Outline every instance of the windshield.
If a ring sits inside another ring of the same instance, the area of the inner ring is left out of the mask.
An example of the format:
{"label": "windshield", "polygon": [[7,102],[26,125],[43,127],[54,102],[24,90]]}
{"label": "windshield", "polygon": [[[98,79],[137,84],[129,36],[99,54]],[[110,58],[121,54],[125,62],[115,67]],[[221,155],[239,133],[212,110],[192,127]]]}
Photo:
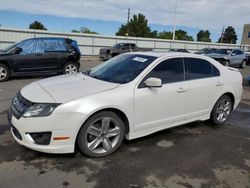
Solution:
{"label": "windshield", "polygon": [[7,52],[13,48],[18,44],[20,43],[18,42],[13,44],[12,44],[9,46],[1,50],[4,52]]}
{"label": "windshield", "polygon": [[124,84],[129,82],[136,78],[143,70],[157,58],[152,56],[133,54],[124,54],[117,56],[93,68],[86,72],[84,73],[94,78],[109,82],[116,83]]}

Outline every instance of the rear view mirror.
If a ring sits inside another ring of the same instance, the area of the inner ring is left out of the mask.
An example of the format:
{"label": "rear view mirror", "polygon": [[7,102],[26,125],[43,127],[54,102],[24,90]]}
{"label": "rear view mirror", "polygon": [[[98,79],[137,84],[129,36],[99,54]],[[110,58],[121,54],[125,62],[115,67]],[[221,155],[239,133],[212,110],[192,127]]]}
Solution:
{"label": "rear view mirror", "polygon": [[232,52],[231,56],[235,56],[237,54],[233,53]]}
{"label": "rear view mirror", "polygon": [[144,82],[147,87],[162,87],[162,80],[158,78],[151,77],[146,80]]}
{"label": "rear view mirror", "polygon": [[15,47],[13,52],[15,53],[13,54],[20,54],[22,52],[22,48],[20,47]]}

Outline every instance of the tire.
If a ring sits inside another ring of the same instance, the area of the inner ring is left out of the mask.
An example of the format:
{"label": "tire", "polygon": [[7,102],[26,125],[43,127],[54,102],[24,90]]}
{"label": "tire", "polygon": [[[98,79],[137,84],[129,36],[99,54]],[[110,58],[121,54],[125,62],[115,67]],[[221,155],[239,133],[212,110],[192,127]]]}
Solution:
{"label": "tire", "polygon": [[113,112],[107,111],[103,111],[98,113],[97,113],[92,116],[84,123],[79,132],[77,138],[77,144],[81,152],[85,155],[89,157],[95,157],[95,158],[107,156],[115,152],[119,148],[123,141],[125,133],[125,124],[117,114]]}
{"label": "tire", "polygon": [[223,125],[228,119],[233,107],[231,98],[228,95],[224,95],[219,98],[214,106],[212,111],[211,114],[210,120],[216,125]]}
{"label": "tire", "polygon": [[10,69],[5,65],[0,63],[0,82],[3,82],[8,80],[10,76]]}
{"label": "tire", "polygon": [[229,65],[230,67],[230,62],[228,60],[224,60],[226,61],[223,61],[223,65],[228,67]]}
{"label": "tire", "polygon": [[72,62],[68,62],[70,63],[66,63],[63,68],[62,72],[64,73],[62,74],[73,74],[79,72],[79,67],[76,63]]}
{"label": "tire", "polygon": [[243,60],[240,66],[240,68],[244,69],[246,66],[246,60]]}

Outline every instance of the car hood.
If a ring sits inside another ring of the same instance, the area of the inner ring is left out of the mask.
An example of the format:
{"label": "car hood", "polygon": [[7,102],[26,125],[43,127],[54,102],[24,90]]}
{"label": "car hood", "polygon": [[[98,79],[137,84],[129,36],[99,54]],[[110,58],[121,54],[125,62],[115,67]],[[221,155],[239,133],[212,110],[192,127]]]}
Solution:
{"label": "car hood", "polygon": [[71,101],[93,94],[101,92],[112,89],[120,85],[119,84],[102,81],[88,76],[81,73],[72,74],[54,77],[34,82],[22,88],[21,93],[23,97],[32,102],[43,103],[65,103]]}

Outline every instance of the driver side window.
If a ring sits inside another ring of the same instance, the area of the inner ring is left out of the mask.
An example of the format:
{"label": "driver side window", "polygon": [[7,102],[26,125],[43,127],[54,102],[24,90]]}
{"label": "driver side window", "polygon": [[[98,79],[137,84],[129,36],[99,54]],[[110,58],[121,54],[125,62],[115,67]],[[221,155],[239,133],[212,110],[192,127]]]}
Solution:
{"label": "driver side window", "polygon": [[40,53],[44,53],[43,47],[43,43],[41,39],[29,39],[31,40],[27,40],[19,44],[18,47],[22,48],[22,53],[21,51],[20,55],[26,55]]}
{"label": "driver side window", "polygon": [[149,78],[152,77],[159,78],[162,80],[162,84],[165,84],[177,82],[184,81],[184,63],[182,59],[183,58],[172,58],[174,59],[170,59],[163,61],[160,63],[149,73],[145,77],[139,85],[138,89],[139,88],[143,88],[146,87],[144,81]]}

